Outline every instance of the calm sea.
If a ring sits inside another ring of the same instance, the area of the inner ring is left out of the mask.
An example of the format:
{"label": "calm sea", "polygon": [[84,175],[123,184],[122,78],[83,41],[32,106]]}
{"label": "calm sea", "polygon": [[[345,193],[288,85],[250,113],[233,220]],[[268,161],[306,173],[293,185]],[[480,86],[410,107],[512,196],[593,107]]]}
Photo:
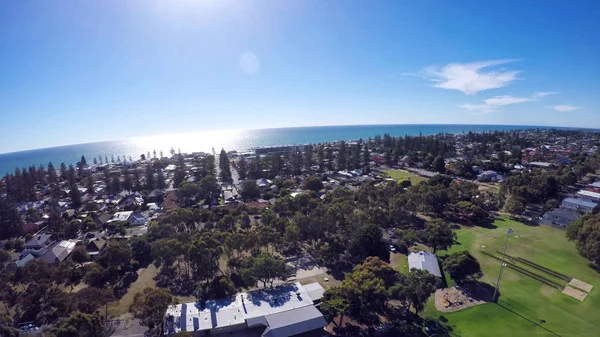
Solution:
{"label": "calm sea", "polygon": [[365,139],[386,133],[393,136],[416,135],[420,133],[424,135],[436,134],[441,132],[456,134],[472,131],[476,132],[538,128],[534,126],[494,125],[365,125],[343,126],[303,127],[254,130],[225,130],[140,137],[121,140],[80,144],[0,154],[0,174],[3,175],[7,172],[14,172],[15,168],[44,165],[52,162],[57,169],[63,161],[66,165],[75,164],[83,154],[91,164],[94,157],[106,157],[110,160],[111,156],[137,160],[144,153],[156,151],[158,156],[161,150],[166,157],[171,149],[185,153],[201,151],[212,152],[213,147],[217,152],[222,148],[228,150],[249,150],[257,147],[328,142],[340,140],[355,140],[361,138]]}

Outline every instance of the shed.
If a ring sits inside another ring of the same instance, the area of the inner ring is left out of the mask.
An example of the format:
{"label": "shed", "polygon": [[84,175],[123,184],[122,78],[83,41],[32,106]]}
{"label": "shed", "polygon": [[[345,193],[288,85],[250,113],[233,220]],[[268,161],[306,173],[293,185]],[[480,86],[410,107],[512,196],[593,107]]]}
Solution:
{"label": "shed", "polygon": [[427,270],[429,273],[438,277],[442,277],[437,258],[435,254],[422,251],[418,252],[413,252],[408,255],[408,260],[409,270],[415,268],[421,270]]}

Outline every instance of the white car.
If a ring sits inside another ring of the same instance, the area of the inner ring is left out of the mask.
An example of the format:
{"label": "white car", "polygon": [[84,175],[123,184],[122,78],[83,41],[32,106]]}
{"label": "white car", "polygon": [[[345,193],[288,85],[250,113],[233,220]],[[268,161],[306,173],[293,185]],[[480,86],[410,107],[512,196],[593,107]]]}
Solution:
{"label": "white car", "polygon": [[396,248],[392,245],[389,245],[389,248],[391,252],[395,253],[396,252]]}

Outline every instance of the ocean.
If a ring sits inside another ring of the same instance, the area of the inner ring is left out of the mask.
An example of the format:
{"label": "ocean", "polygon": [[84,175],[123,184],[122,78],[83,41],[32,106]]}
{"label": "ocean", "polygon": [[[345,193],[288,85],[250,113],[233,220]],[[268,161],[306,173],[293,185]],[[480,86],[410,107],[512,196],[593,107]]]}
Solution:
{"label": "ocean", "polygon": [[360,138],[364,139],[387,133],[394,136],[447,133],[456,134],[470,132],[500,131],[549,127],[506,125],[456,125],[413,124],[409,125],[368,125],[332,126],[280,128],[253,130],[222,130],[128,138],[128,139],[63,146],[0,154],[0,172],[2,176],[8,172],[14,172],[15,168],[44,165],[45,166],[51,161],[56,169],[63,162],[67,165],[76,163],[84,155],[88,163],[92,163],[94,157],[106,157],[110,160],[111,156],[137,160],[141,154],[152,153],[155,149],[158,156],[161,150],[165,156],[169,156],[170,148],[183,153],[198,152],[212,152],[213,147],[217,152],[221,149],[242,151],[259,147],[328,142],[340,140],[356,140]]}

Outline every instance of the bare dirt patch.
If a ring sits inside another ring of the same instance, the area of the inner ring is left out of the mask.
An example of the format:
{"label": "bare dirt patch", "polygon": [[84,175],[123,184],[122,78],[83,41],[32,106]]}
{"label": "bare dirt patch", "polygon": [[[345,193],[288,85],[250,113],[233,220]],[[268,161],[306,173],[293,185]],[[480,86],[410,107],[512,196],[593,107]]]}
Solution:
{"label": "bare dirt patch", "polygon": [[577,279],[573,278],[569,283],[569,285],[582,290],[588,293],[590,293],[593,287],[593,286],[587,283]]}
{"label": "bare dirt patch", "polygon": [[563,289],[562,293],[566,295],[570,296],[583,302],[587,296],[588,294],[584,292],[578,290],[574,288],[567,286]]}
{"label": "bare dirt patch", "polygon": [[487,290],[480,286],[470,286],[469,288],[457,287],[456,286],[451,288],[438,289],[435,293],[435,305],[437,310],[443,312],[453,312],[462,310],[471,307],[486,303],[492,296]]}

